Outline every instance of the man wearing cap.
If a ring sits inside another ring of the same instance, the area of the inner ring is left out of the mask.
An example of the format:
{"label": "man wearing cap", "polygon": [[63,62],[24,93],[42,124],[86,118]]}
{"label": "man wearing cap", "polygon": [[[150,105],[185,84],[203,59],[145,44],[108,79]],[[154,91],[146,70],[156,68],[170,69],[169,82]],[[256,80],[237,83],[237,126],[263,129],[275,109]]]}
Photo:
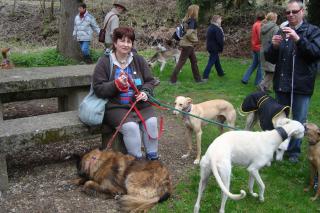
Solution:
{"label": "man wearing cap", "polygon": [[119,18],[118,16],[122,13],[126,12],[127,10],[127,8],[123,5],[125,5],[123,1],[121,0],[115,0],[113,6],[114,6],[109,13],[105,16],[104,23],[105,31],[106,29],[105,46],[107,48],[111,48],[112,46],[112,34],[114,30],[114,29],[119,27]]}

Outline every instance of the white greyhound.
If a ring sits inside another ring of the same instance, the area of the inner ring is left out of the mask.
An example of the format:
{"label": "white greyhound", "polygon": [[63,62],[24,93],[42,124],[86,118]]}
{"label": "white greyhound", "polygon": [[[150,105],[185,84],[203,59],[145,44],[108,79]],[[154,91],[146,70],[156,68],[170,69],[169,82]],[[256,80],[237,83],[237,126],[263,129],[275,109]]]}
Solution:
{"label": "white greyhound", "polygon": [[[216,138],[209,147],[206,153],[202,158],[200,162],[200,173],[201,179],[199,183],[198,196],[194,209],[194,213],[198,213],[200,208],[200,201],[204,190],[208,182],[211,172],[213,173],[223,193],[221,205],[219,212],[224,213],[225,205],[228,197],[234,200],[238,200],[244,198],[246,194],[245,190],[240,190],[240,194],[233,194],[229,192],[230,180],[232,164],[236,164],[246,166],[250,175],[249,182],[249,191],[252,196],[259,197],[260,202],[264,202],[264,194],[265,186],[259,174],[259,169],[270,163],[273,157],[273,154],[282,142],[287,138],[302,138],[304,135],[304,126],[299,122],[285,118],[278,121],[277,128],[270,131],[255,132],[247,131],[229,131]],[[253,188],[255,179],[259,186],[259,195],[253,192]]]}

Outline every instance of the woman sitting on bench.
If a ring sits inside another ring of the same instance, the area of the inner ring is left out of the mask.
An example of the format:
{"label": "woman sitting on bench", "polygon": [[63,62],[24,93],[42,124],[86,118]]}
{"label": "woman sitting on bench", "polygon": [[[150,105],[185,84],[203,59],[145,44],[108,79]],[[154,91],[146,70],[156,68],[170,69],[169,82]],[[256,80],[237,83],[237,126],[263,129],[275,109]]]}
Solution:
{"label": "woman sitting on bench", "polygon": [[142,159],[141,144],[142,141],[144,145],[147,159],[154,160],[158,159],[158,134],[157,119],[154,111],[151,105],[147,102],[148,98],[148,94],[152,95],[153,89],[157,83],[150,72],[148,64],[143,57],[132,51],[132,49],[135,38],[134,29],[127,27],[119,27],[114,30],[113,35],[113,47],[111,51],[104,54],[99,60],[96,65],[93,76],[93,88],[97,97],[109,100],[106,106],[103,123],[113,128],[117,128],[128,111],[136,100],[136,107],[129,114],[120,129],[123,136],[124,143],[129,154]]}

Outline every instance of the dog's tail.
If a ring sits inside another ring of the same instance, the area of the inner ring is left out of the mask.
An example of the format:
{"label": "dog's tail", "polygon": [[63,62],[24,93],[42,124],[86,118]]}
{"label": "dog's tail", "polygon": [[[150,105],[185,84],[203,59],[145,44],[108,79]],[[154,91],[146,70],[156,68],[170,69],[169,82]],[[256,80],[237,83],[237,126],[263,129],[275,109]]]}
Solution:
{"label": "dog's tail", "polygon": [[212,167],[213,173],[216,179],[216,180],[220,187],[223,192],[229,197],[234,200],[238,200],[242,199],[246,196],[246,192],[244,190],[240,190],[240,194],[234,194],[230,193],[228,189],[225,186],[219,174],[216,163],[215,161],[212,161]]}
{"label": "dog's tail", "polygon": [[141,212],[146,211],[151,208],[156,204],[162,202],[166,200],[170,197],[170,193],[166,192],[165,194],[160,197],[150,198],[152,199],[146,199],[142,197],[139,197],[130,195],[126,195],[122,196],[119,202],[121,212]]}

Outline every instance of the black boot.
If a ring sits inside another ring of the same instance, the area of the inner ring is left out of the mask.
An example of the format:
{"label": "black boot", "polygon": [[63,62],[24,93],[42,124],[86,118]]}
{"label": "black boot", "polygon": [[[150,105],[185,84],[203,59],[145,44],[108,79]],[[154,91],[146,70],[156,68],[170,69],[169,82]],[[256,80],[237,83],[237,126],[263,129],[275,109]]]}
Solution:
{"label": "black boot", "polygon": [[93,62],[91,57],[89,56],[84,56],[84,60],[86,64],[92,64]]}

